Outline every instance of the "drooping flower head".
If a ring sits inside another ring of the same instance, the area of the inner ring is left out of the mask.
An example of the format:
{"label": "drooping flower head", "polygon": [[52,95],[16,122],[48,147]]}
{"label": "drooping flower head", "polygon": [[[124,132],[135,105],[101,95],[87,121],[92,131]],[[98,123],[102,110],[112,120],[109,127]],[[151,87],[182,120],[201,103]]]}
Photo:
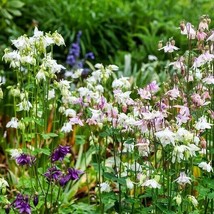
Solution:
{"label": "drooping flower head", "polygon": [[44,173],[44,175],[47,179],[49,181],[55,181],[53,180],[58,181],[61,176],[62,176],[62,172],[58,169],[57,168],[56,166],[53,167],[48,169],[46,173]]}
{"label": "drooping flower head", "polygon": [[21,154],[15,158],[17,164],[23,166],[23,165],[27,165],[31,166],[35,161],[35,157],[27,154],[21,153],[23,154]]}
{"label": "drooping flower head", "polygon": [[80,170],[79,170],[72,168],[68,168],[67,173],[67,174],[61,177],[59,181],[59,182],[61,186],[65,186],[70,180],[76,180],[80,177],[78,176],[84,173]]}
{"label": "drooping flower head", "polygon": [[71,151],[71,150],[69,146],[65,146],[59,145],[59,147],[54,150],[51,156],[51,161],[54,162],[59,160],[62,161],[67,154],[72,152]]}
{"label": "drooping flower head", "polygon": [[25,196],[21,194],[18,194],[16,197],[16,198],[12,204],[16,210],[17,209],[18,209],[20,214],[31,214],[31,208],[29,203],[29,199],[27,195]]}

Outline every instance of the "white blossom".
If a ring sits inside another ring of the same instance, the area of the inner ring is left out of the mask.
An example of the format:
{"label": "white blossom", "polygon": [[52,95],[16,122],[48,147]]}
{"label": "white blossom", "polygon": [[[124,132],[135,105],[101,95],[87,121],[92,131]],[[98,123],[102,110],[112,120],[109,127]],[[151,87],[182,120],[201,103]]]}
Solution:
{"label": "white blossom", "polygon": [[211,125],[213,124],[208,123],[206,118],[207,117],[203,116],[202,117],[201,116],[195,124],[195,128],[198,130],[200,130],[211,129]]}
{"label": "white blossom", "polygon": [[209,164],[211,163],[202,162],[198,164],[198,168],[199,167],[208,172],[214,171],[213,170],[213,169],[211,165]]}
{"label": "white blossom", "polygon": [[164,147],[169,144],[170,144],[174,145],[175,137],[175,133],[174,133],[168,128],[166,128],[163,130],[155,133],[155,135],[160,141],[163,146]]}
{"label": "white blossom", "polygon": [[142,185],[142,186],[146,186],[150,188],[156,188],[160,189],[161,187],[161,185],[154,179],[148,179],[150,180],[146,180]]}
{"label": "white blossom", "polygon": [[17,129],[19,124],[18,119],[14,117],[12,117],[10,121],[6,124],[6,128],[13,128]]}

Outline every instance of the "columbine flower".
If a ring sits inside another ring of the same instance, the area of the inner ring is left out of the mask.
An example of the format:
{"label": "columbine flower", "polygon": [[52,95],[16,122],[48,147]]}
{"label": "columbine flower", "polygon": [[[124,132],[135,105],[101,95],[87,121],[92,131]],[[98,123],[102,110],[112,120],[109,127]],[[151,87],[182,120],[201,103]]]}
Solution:
{"label": "columbine flower", "polygon": [[0,190],[4,188],[9,186],[8,182],[3,178],[0,178]]}
{"label": "columbine flower", "polygon": [[61,186],[65,186],[70,180],[76,180],[80,177],[78,176],[84,173],[80,170],[79,170],[72,168],[68,168],[68,170],[67,174],[61,177],[59,181],[59,182]]}
{"label": "columbine flower", "polygon": [[18,194],[16,197],[15,201],[11,204],[13,205],[15,209],[18,209],[20,214],[31,214],[31,208],[29,203],[29,199],[28,196],[25,196],[21,194]]}
{"label": "columbine flower", "polygon": [[56,166],[53,167],[48,169],[49,170],[45,173],[44,174],[44,175],[47,179],[49,181],[53,181],[56,180],[54,181],[60,180],[58,179],[62,176],[62,172],[58,169],[57,170]]}
{"label": "columbine flower", "polygon": [[193,205],[195,208],[198,204],[198,202],[194,196],[189,195],[188,198],[189,200]]}
{"label": "columbine flower", "polygon": [[27,100],[23,100],[21,103],[17,104],[17,107],[19,107],[19,111],[29,111],[30,109],[31,107],[32,109],[32,104],[28,101]]}
{"label": "columbine flower", "polygon": [[127,178],[126,181],[126,185],[128,189],[133,189],[134,187],[134,183],[129,179],[131,178]]}
{"label": "columbine flower", "polygon": [[170,100],[174,100],[181,95],[180,94],[180,93],[177,87],[174,87],[174,88],[170,90],[167,92],[166,91],[166,96],[167,94],[170,98]]}
{"label": "columbine flower", "polygon": [[35,157],[33,156],[22,153],[23,154],[21,154],[15,158],[17,164],[23,166],[23,165],[27,165],[31,166],[35,161]]}
{"label": "columbine flower", "polygon": [[12,159],[16,159],[18,157],[23,153],[21,149],[10,149],[10,154]]}
{"label": "columbine flower", "polygon": [[173,45],[169,42],[167,42],[166,46],[163,47],[158,50],[162,50],[163,49],[166,54],[166,52],[170,53],[174,52],[174,51],[179,49],[179,48]]}
{"label": "columbine flower", "polygon": [[48,100],[50,100],[54,98],[55,98],[55,90],[53,89],[51,90],[49,90],[48,93]]}
{"label": "columbine flower", "polygon": [[174,134],[171,130],[168,129],[170,128],[166,128],[163,130],[155,133],[155,135],[158,139],[159,138],[160,141],[163,146],[164,147],[169,144],[173,144],[174,145],[175,136],[175,132]]}
{"label": "columbine flower", "polygon": [[199,167],[208,172],[214,171],[213,170],[213,169],[211,165],[209,164],[211,163],[202,162],[198,164],[198,168]]}
{"label": "columbine flower", "polygon": [[179,207],[182,201],[181,195],[179,193],[177,196],[173,198],[173,201],[174,199]]}
{"label": "columbine flower", "polygon": [[207,41],[214,41],[214,32],[213,30],[211,34],[207,39]]}
{"label": "columbine flower", "polygon": [[110,183],[104,182],[100,184],[100,191],[103,192],[110,192],[111,190],[111,188],[109,184]]}
{"label": "columbine flower", "polygon": [[112,88],[114,89],[119,88],[124,88],[129,89],[131,86],[130,82],[128,80],[130,79],[127,77],[122,77],[118,79],[115,79],[112,84]]}
{"label": "columbine flower", "polygon": [[65,43],[63,38],[56,30],[52,35],[52,37],[54,41],[57,46],[65,45]]}
{"label": "columbine flower", "polygon": [[17,129],[19,124],[18,121],[18,119],[14,117],[12,117],[10,121],[5,125],[7,126],[5,127],[10,128],[8,127],[13,128]]}
{"label": "columbine flower", "polygon": [[186,35],[187,35],[187,38],[190,39],[195,39],[196,35],[196,32],[192,26],[192,24],[188,22],[187,21],[186,25],[183,23],[182,22],[180,26],[181,28],[181,34]]}
{"label": "columbine flower", "polygon": [[146,186],[150,188],[156,188],[160,189],[161,187],[161,185],[154,179],[150,179],[146,181],[142,184],[142,186]]}
{"label": "columbine flower", "polygon": [[67,154],[72,152],[71,151],[71,150],[69,146],[65,146],[59,145],[59,147],[55,149],[51,155],[51,161],[54,162],[59,160],[62,161]]}
{"label": "columbine flower", "polygon": [[199,121],[197,123],[196,121],[195,127],[198,131],[199,130],[211,129],[211,124],[207,122],[207,119],[203,116],[197,120]]}
{"label": "columbine flower", "polygon": [[210,75],[211,76],[206,77],[201,81],[204,82],[204,83],[209,85],[214,84],[214,76]]}
{"label": "columbine flower", "polygon": [[66,123],[65,122],[62,128],[61,127],[61,132],[68,133],[73,130],[72,128],[72,124],[69,122]]}
{"label": "columbine flower", "polygon": [[183,186],[188,183],[189,184],[191,184],[191,178],[186,176],[185,172],[181,172],[180,175],[175,181],[179,184]]}

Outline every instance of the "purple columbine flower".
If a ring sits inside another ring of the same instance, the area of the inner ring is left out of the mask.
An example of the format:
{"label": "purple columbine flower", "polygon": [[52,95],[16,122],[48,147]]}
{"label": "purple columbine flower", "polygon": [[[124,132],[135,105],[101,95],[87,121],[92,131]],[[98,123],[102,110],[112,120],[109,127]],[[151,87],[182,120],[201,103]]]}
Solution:
{"label": "purple columbine flower", "polygon": [[18,209],[20,214],[31,214],[31,208],[29,204],[29,200],[28,196],[25,196],[21,194],[18,194],[16,197],[15,201],[11,204],[15,207],[14,208]]}
{"label": "purple columbine flower", "polygon": [[33,156],[22,153],[23,154],[21,154],[15,158],[17,164],[22,166],[25,165],[29,165],[31,166],[35,161],[35,157],[33,157]]}
{"label": "purple columbine flower", "polygon": [[55,181],[53,180],[58,181],[61,176],[62,176],[62,172],[54,166],[54,167],[47,169],[49,170],[45,173],[44,174],[44,175],[47,179],[49,181]]}
{"label": "purple columbine flower", "polygon": [[61,186],[65,186],[70,180],[74,180],[78,179],[80,174],[82,174],[84,173],[80,170],[79,170],[72,168],[68,168],[68,173],[60,178],[59,183]]}
{"label": "purple columbine flower", "polygon": [[59,160],[62,161],[67,154],[72,152],[71,151],[71,150],[69,146],[65,146],[59,145],[59,147],[54,150],[51,156],[51,161],[54,162]]}

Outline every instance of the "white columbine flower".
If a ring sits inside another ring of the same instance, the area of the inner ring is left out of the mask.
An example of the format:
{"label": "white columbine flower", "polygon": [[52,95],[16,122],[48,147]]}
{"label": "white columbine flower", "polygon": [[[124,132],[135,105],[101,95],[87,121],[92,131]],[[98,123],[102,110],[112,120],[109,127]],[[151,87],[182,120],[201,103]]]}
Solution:
{"label": "white columbine flower", "polygon": [[48,100],[53,99],[55,96],[55,90],[53,89],[51,90],[49,90],[48,93]]}
{"label": "white columbine flower", "polygon": [[155,135],[160,141],[163,146],[164,147],[169,144],[170,144],[174,145],[175,137],[175,133],[174,133],[170,130],[168,129],[170,128],[166,128],[163,130],[155,133]]}
{"label": "white columbine flower", "polygon": [[207,119],[203,116],[197,120],[199,121],[197,123],[196,121],[195,127],[198,131],[199,130],[211,129],[211,124],[207,122]]}
{"label": "white columbine flower", "polygon": [[179,177],[175,180],[178,184],[183,185],[188,184],[186,183],[191,184],[191,178],[190,177],[186,177],[188,176],[184,173],[186,172],[181,172]]}
{"label": "white columbine flower", "polygon": [[10,154],[12,159],[16,159],[18,157],[23,153],[21,149],[10,149]]}
{"label": "white columbine flower", "polygon": [[173,198],[173,201],[174,199],[179,207],[182,201],[181,195],[179,193],[177,196]]}
{"label": "white columbine flower", "polygon": [[61,132],[68,133],[73,130],[72,128],[72,124],[69,122],[66,123],[65,122],[62,128],[61,127]]}
{"label": "white columbine flower", "polygon": [[111,187],[110,186],[107,182],[104,182],[100,184],[100,191],[103,192],[110,192],[111,191]]}
{"label": "white columbine flower", "polygon": [[213,170],[213,169],[211,165],[209,164],[211,163],[201,162],[202,163],[198,164],[198,168],[199,167],[208,172],[214,171]]}
{"label": "white columbine flower", "polygon": [[177,131],[176,136],[176,140],[180,142],[185,142],[189,143],[189,142],[193,141],[193,134],[184,128],[180,127]]}
{"label": "white columbine flower", "polygon": [[0,178],[0,191],[3,187],[4,188],[9,186],[7,181],[3,178]]}
{"label": "white columbine flower", "polygon": [[10,128],[8,127],[13,128],[17,129],[18,127],[18,123],[19,125],[18,120],[18,119],[14,117],[12,117],[10,121],[6,124],[6,128]]}
{"label": "white columbine flower", "polygon": [[146,181],[142,184],[142,186],[146,186],[150,188],[156,188],[160,189],[161,187],[161,185],[154,179],[150,179]]}
{"label": "white columbine flower", "polygon": [[134,183],[129,179],[131,178],[127,178],[126,180],[126,184],[128,189],[133,189],[134,187]]}
{"label": "white columbine flower", "polygon": [[127,80],[130,78],[126,77],[122,77],[118,79],[115,79],[112,84],[112,87],[113,89],[118,88],[124,88],[129,89],[131,86],[130,82]]}
{"label": "white columbine flower", "polygon": [[26,111],[29,111],[30,109],[31,107],[32,109],[32,104],[28,101],[26,100],[24,100],[20,103],[16,105],[19,107],[19,111],[24,111],[22,110]]}
{"label": "white columbine flower", "polygon": [[188,198],[189,200],[193,205],[195,208],[198,204],[198,202],[194,196],[189,195]]}
{"label": "white columbine flower", "polygon": [[76,111],[72,109],[66,109],[64,113],[66,116],[67,117],[75,117],[76,115]]}

